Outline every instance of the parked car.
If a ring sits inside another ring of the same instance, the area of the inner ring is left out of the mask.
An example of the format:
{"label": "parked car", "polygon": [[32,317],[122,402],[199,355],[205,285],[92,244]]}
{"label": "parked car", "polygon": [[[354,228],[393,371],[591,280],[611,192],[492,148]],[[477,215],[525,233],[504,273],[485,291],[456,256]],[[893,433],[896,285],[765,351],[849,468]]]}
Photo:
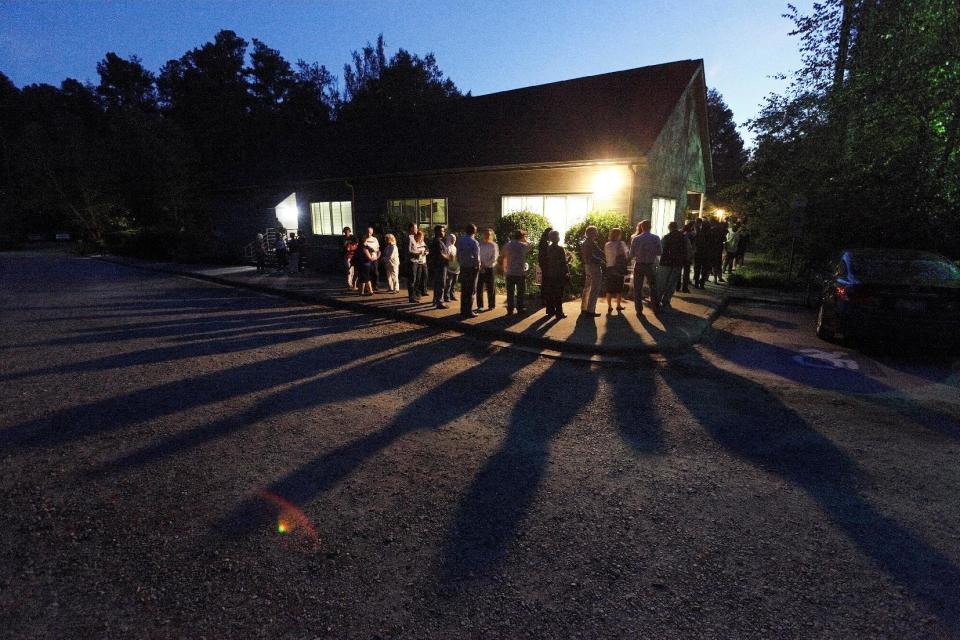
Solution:
{"label": "parked car", "polygon": [[896,335],[903,336],[932,337],[955,344],[960,334],[960,268],[943,256],[931,252],[901,250],[857,249],[843,252],[824,290],[817,318],[816,333],[821,339],[832,340],[839,334],[848,339]]}

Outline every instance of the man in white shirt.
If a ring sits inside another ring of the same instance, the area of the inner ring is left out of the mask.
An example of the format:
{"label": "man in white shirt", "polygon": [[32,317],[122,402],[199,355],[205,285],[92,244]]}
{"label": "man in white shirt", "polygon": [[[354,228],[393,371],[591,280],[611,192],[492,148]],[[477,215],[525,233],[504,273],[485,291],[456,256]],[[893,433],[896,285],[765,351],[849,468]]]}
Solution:
{"label": "man in white shirt", "polygon": [[486,291],[489,305],[487,309],[491,310],[495,308],[495,270],[499,252],[498,246],[493,240],[493,230],[487,227],[482,234],[482,239],[479,246],[480,271],[478,277],[476,296],[478,313],[484,311],[483,304],[484,291]]}
{"label": "man in white shirt", "polygon": [[642,314],[642,292],[645,278],[649,284],[650,292],[650,305],[655,312],[659,310],[657,284],[657,260],[662,252],[662,247],[660,237],[650,232],[651,226],[650,220],[644,220],[638,224],[638,232],[632,239],[630,247],[630,256],[635,259],[633,282],[635,307],[638,315]]}
{"label": "man in white shirt", "polygon": [[[417,230],[417,225],[414,223],[410,223],[408,227],[408,256],[413,255],[417,250],[416,248],[418,243],[415,239],[415,234]],[[425,264],[424,267],[423,282],[415,293],[419,296],[426,296],[426,280],[429,275],[426,270]],[[409,267],[409,259],[407,262]]]}

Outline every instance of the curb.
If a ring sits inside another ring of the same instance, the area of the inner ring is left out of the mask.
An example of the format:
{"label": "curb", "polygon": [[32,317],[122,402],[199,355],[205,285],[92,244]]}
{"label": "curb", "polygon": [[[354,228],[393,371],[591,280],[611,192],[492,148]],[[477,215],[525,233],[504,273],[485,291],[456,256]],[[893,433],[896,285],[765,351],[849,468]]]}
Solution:
{"label": "curb", "polygon": [[386,318],[484,338],[490,341],[536,349],[545,357],[564,358],[582,361],[598,361],[609,360],[604,356],[624,357],[662,353],[678,353],[699,342],[706,332],[727,307],[731,297],[723,296],[711,313],[706,316],[704,326],[692,336],[678,341],[677,345],[664,348],[657,345],[641,345],[634,347],[606,347],[602,345],[588,346],[565,342],[541,336],[533,336],[441,318],[436,318],[398,310],[373,306],[364,303],[347,301],[317,294],[308,294],[251,283],[180,269],[132,263],[108,256],[92,256],[94,259],[131,268],[195,279],[231,287],[254,291],[306,303],[317,304]]}

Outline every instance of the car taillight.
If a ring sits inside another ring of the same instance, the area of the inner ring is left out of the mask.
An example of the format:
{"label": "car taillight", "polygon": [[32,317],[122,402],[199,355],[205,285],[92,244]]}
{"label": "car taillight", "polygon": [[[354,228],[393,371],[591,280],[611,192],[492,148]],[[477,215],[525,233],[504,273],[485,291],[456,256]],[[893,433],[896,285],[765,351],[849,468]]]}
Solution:
{"label": "car taillight", "polygon": [[846,300],[846,287],[842,286],[835,286],[835,295],[836,299],[841,300]]}

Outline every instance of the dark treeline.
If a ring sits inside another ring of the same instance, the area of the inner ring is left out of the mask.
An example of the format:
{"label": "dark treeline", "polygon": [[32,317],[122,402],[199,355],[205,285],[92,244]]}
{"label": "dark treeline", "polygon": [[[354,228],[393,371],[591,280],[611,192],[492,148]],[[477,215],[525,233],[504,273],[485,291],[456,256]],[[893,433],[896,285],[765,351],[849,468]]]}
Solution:
{"label": "dark treeline", "polygon": [[715,159],[726,169],[718,172],[716,201],[748,214],[754,237],[771,249],[784,251],[793,243],[798,254],[815,263],[844,246],[870,246],[928,248],[960,258],[960,4],[953,0],[824,0],[814,5],[812,15],[803,15],[791,6],[787,15],[794,23],[804,61],[784,94],[768,96],[758,116],[749,125],[757,140],[751,157],[732,178],[714,146]]}
{"label": "dark treeline", "polygon": [[461,95],[455,84],[443,76],[432,54],[421,57],[401,49],[388,58],[382,38],[354,52],[341,81],[322,65],[299,60],[293,64],[257,38],[248,42],[231,31],[222,31],[206,43],[163,65],[155,74],[135,56],[125,59],[110,52],[97,65],[98,85],[67,79],[58,87],[42,84],[18,88],[0,72],[0,199],[5,237],[65,230],[94,245],[117,243],[138,244],[141,253],[198,255],[209,228],[208,203],[220,189],[324,176],[350,160],[337,152],[352,153],[361,143],[375,149],[390,129],[420,108]]}

